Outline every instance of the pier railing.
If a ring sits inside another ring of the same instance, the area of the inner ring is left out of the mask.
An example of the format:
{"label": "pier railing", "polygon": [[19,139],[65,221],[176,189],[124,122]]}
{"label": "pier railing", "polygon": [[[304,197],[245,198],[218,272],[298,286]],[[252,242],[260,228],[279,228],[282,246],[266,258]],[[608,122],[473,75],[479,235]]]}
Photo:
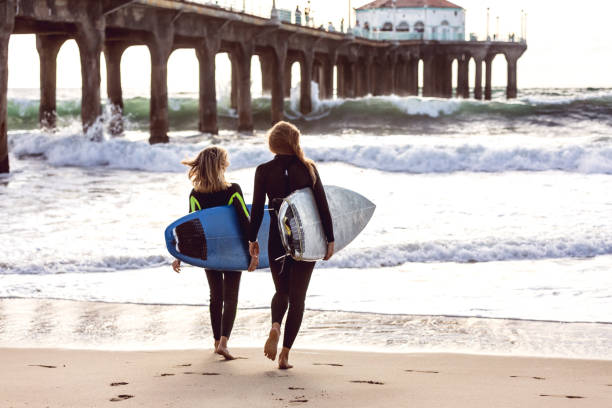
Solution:
{"label": "pier railing", "polygon": [[188,0],[187,2],[195,3],[209,6],[222,8],[226,10],[239,13],[243,13],[264,18],[270,18],[273,3],[272,0],[264,0],[266,1],[258,0]]}

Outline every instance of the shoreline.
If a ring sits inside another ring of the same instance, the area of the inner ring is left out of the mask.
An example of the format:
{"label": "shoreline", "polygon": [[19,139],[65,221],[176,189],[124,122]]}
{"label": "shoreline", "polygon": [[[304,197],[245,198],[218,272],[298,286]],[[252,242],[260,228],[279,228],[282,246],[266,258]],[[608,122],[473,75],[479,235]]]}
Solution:
{"label": "shoreline", "polygon": [[[293,352],[333,354],[334,353],[367,354],[377,356],[412,356],[416,355],[425,356],[460,356],[480,358],[497,358],[551,360],[560,360],[590,362],[612,363],[612,359],[591,357],[531,355],[525,354],[509,354],[476,352],[411,350],[378,350],[354,348],[315,348],[311,347],[305,348],[296,347]],[[27,351],[43,351],[99,353],[117,353],[121,354],[140,353],[177,353],[190,352],[214,355],[213,347],[203,346],[199,348],[120,348],[90,348],[84,347],[38,346],[0,345],[0,356],[3,350]],[[264,340],[260,346],[228,346],[233,355],[235,350],[251,350],[255,352],[261,352],[263,358],[263,348]]]}
{"label": "shoreline", "polygon": [[290,362],[296,366],[290,370],[277,370],[275,362],[266,359],[261,349],[245,348],[231,348],[232,352],[243,359],[226,362],[209,350],[143,351],[122,352],[81,350],[0,348],[0,359],[4,362],[0,374],[0,405],[13,407],[32,406],[67,407],[104,406],[119,402],[129,406],[170,406],[175,407],[212,406],[286,407],[300,405],[311,407],[344,407],[401,406],[473,408],[517,406],[557,407],[574,406],[578,398],[582,406],[598,408],[612,404],[612,361],[546,358],[485,356],[444,353],[368,353],[293,349]]}
{"label": "shoreline", "polygon": [[[565,323],[462,317],[381,314],[306,310],[295,347],[302,349],[327,350],[354,352],[377,352],[382,354],[441,353],[454,353],[484,356],[518,356],[548,358],[564,358],[612,361],[612,350],[607,346],[612,335],[612,325],[592,323]],[[131,304],[70,300],[28,299],[0,299],[0,347],[17,347],[23,349],[37,349],[54,348],[60,345],[67,350],[156,351],[207,349],[212,342],[209,313],[207,306],[176,306]],[[237,316],[229,347],[255,348],[263,346],[269,329],[269,310],[241,309]]]}

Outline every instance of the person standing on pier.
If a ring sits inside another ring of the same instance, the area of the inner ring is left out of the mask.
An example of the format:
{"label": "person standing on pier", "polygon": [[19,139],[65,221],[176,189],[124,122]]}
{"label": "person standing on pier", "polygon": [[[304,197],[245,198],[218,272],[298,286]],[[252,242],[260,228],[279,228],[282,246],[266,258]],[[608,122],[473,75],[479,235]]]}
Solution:
{"label": "person standing on pier", "polygon": [[297,7],[296,5],[295,16],[295,24],[297,25],[301,25],[301,12],[298,5]]}
{"label": "person standing on pier", "polygon": [[307,4],[307,6],[304,11],[306,27],[310,25],[310,11],[311,13],[310,5],[310,1],[308,1]]}

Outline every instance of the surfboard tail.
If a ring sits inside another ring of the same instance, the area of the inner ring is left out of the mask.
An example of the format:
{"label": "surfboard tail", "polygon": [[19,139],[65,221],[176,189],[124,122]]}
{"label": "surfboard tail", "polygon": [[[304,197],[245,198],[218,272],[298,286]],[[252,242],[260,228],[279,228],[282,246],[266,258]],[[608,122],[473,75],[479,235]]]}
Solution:
{"label": "surfboard tail", "polygon": [[177,244],[178,251],[182,254],[193,258],[205,260],[207,259],[207,247],[206,238],[203,227],[199,219],[191,219],[193,220],[180,224],[174,229],[174,233]]}

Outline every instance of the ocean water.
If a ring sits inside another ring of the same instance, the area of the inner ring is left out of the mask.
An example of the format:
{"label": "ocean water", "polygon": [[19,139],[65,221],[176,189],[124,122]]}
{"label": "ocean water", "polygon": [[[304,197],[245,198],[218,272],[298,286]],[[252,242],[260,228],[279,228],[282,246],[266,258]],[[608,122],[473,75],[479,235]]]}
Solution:
{"label": "ocean water", "polygon": [[[329,101],[313,100],[314,112],[306,116],[297,114],[297,90],[285,104],[286,116],[302,128],[304,151],[317,162],[324,183],[353,189],[373,201],[378,207],[369,225],[350,246],[316,267],[306,302],[307,312],[296,347],[359,349],[385,351],[440,351],[612,358],[612,162],[612,89],[523,89],[517,100],[506,101],[500,88],[491,102],[391,96]],[[38,95],[30,89],[9,91],[9,144],[12,172],[0,178],[0,207],[3,244],[0,248],[0,345],[59,346],[98,348],[175,348],[208,346],[210,334],[207,312],[208,290],[202,269],[187,267],[178,275],[171,270],[163,239],[163,228],[187,211],[190,185],[180,161],[212,143],[227,147],[230,157],[229,179],[240,184],[250,202],[255,166],[273,157],[264,144],[269,114],[269,97],[254,99],[255,135],[235,134],[236,113],[220,101],[220,136],[197,133],[197,95],[170,96],[170,144],[148,145],[148,99],[138,96],[126,99],[127,134],[94,142],[80,132],[78,94],[69,89],[58,93],[59,130],[51,133],[37,130]],[[257,346],[266,335],[273,285],[268,271],[243,273],[234,345]]]}

